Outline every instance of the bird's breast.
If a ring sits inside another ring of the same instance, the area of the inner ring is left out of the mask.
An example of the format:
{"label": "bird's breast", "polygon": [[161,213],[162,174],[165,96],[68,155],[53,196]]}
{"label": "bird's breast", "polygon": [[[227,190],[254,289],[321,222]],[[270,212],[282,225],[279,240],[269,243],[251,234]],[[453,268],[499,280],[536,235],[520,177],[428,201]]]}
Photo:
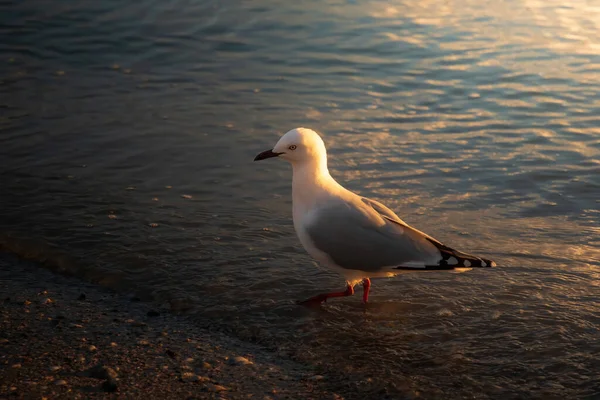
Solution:
{"label": "bird's breast", "polygon": [[328,255],[316,247],[308,232],[307,226],[308,227],[316,216],[317,210],[305,210],[298,208],[294,204],[294,227],[298,237],[302,245],[309,255],[319,262],[324,265],[329,265],[333,262]]}

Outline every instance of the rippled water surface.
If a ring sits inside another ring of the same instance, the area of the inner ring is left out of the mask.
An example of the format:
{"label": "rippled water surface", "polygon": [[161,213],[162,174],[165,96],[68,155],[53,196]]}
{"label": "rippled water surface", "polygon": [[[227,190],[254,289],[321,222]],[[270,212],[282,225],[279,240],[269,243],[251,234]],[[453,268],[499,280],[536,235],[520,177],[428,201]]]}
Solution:
{"label": "rippled water surface", "polygon": [[[425,398],[567,398],[600,396],[600,8],[587,1],[324,1],[293,2],[168,0],[73,2],[1,1],[0,16],[0,247],[66,272],[192,313],[201,325],[261,343],[308,364],[334,382],[351,382],[356,397],[419,395]],[[317,267],[299,245],[291,221],[291,169],[283,162],[252,163],[255,154],[274,145],[280,133],[302,125],[321,132],[329,148],[331,174],[351,189],[386,203],[408,222],[452,246],[494,258],[501,268],[460,273],[409,274],[374,281],[370,307],[364,313],[358,296],[329,302],[320,312],[297,307],[294,300],[344,285],[342,277]]]}

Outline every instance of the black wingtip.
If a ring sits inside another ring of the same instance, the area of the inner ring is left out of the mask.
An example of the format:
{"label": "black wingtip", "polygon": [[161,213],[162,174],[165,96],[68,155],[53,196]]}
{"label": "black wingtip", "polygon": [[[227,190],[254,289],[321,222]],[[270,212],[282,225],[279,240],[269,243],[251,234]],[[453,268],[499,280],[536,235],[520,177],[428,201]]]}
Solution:
{"label": "black wingtip", "polygon": [[439,262],[440,267],[461,268],[486,268],[495,267],[498,265],[492,260],[478,257],[455,250],[439,242],[428,238],[429,242],[436,246],[440,252],[442,258]]}

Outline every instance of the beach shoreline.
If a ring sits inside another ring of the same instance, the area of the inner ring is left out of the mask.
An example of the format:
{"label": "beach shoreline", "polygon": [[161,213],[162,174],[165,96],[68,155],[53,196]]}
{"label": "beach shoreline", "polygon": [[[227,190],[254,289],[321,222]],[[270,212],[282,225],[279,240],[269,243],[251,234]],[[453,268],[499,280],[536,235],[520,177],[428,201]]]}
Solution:
{"label": "beach shoreline", "polygon": [[132,300],[114,291],[67,276],[56,274],[35,264],[5,253],[0,253],[0,397],[54,399],[111,398],[201,399],[208,398],[241,399],[251,398],[266,399],[340,399],[344,397],[326,389],[322,378],[308,367],[281,357],[256,345],[198,327],[183,315],[176,315],[156,308],[154,304]]}

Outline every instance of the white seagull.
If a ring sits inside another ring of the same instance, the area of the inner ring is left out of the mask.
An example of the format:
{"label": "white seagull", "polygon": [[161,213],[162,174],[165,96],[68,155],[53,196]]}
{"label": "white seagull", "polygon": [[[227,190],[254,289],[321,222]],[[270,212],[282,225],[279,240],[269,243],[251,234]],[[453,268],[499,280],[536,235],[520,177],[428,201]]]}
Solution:
{"label": "white seagull", "polygon": [[395,213],[381,203],[358,195],[346,189],[333,179],[328,171],[326,150],[323,140],[314,130],[303,128],[296,128],[286,133],[277,143],[273,149],[262,152],[255,157],[256,161],[278,156],[290,162],[293,168],[292,196],[293,200],[293,221],[296,232],[303,246],[310,255],[323,265],[341,273],[348,283],[344,291],[320,294],[299,303],[305,305],[323,304],[328,298],[354,295],[354,285],[363,281],[363,303],[367,302],[371,283],[369,278],[395,275],[404,270],[424,271],[497,266],[494,261],[461,252],[447,246],[430,236],[410,226],[399,218]]}

